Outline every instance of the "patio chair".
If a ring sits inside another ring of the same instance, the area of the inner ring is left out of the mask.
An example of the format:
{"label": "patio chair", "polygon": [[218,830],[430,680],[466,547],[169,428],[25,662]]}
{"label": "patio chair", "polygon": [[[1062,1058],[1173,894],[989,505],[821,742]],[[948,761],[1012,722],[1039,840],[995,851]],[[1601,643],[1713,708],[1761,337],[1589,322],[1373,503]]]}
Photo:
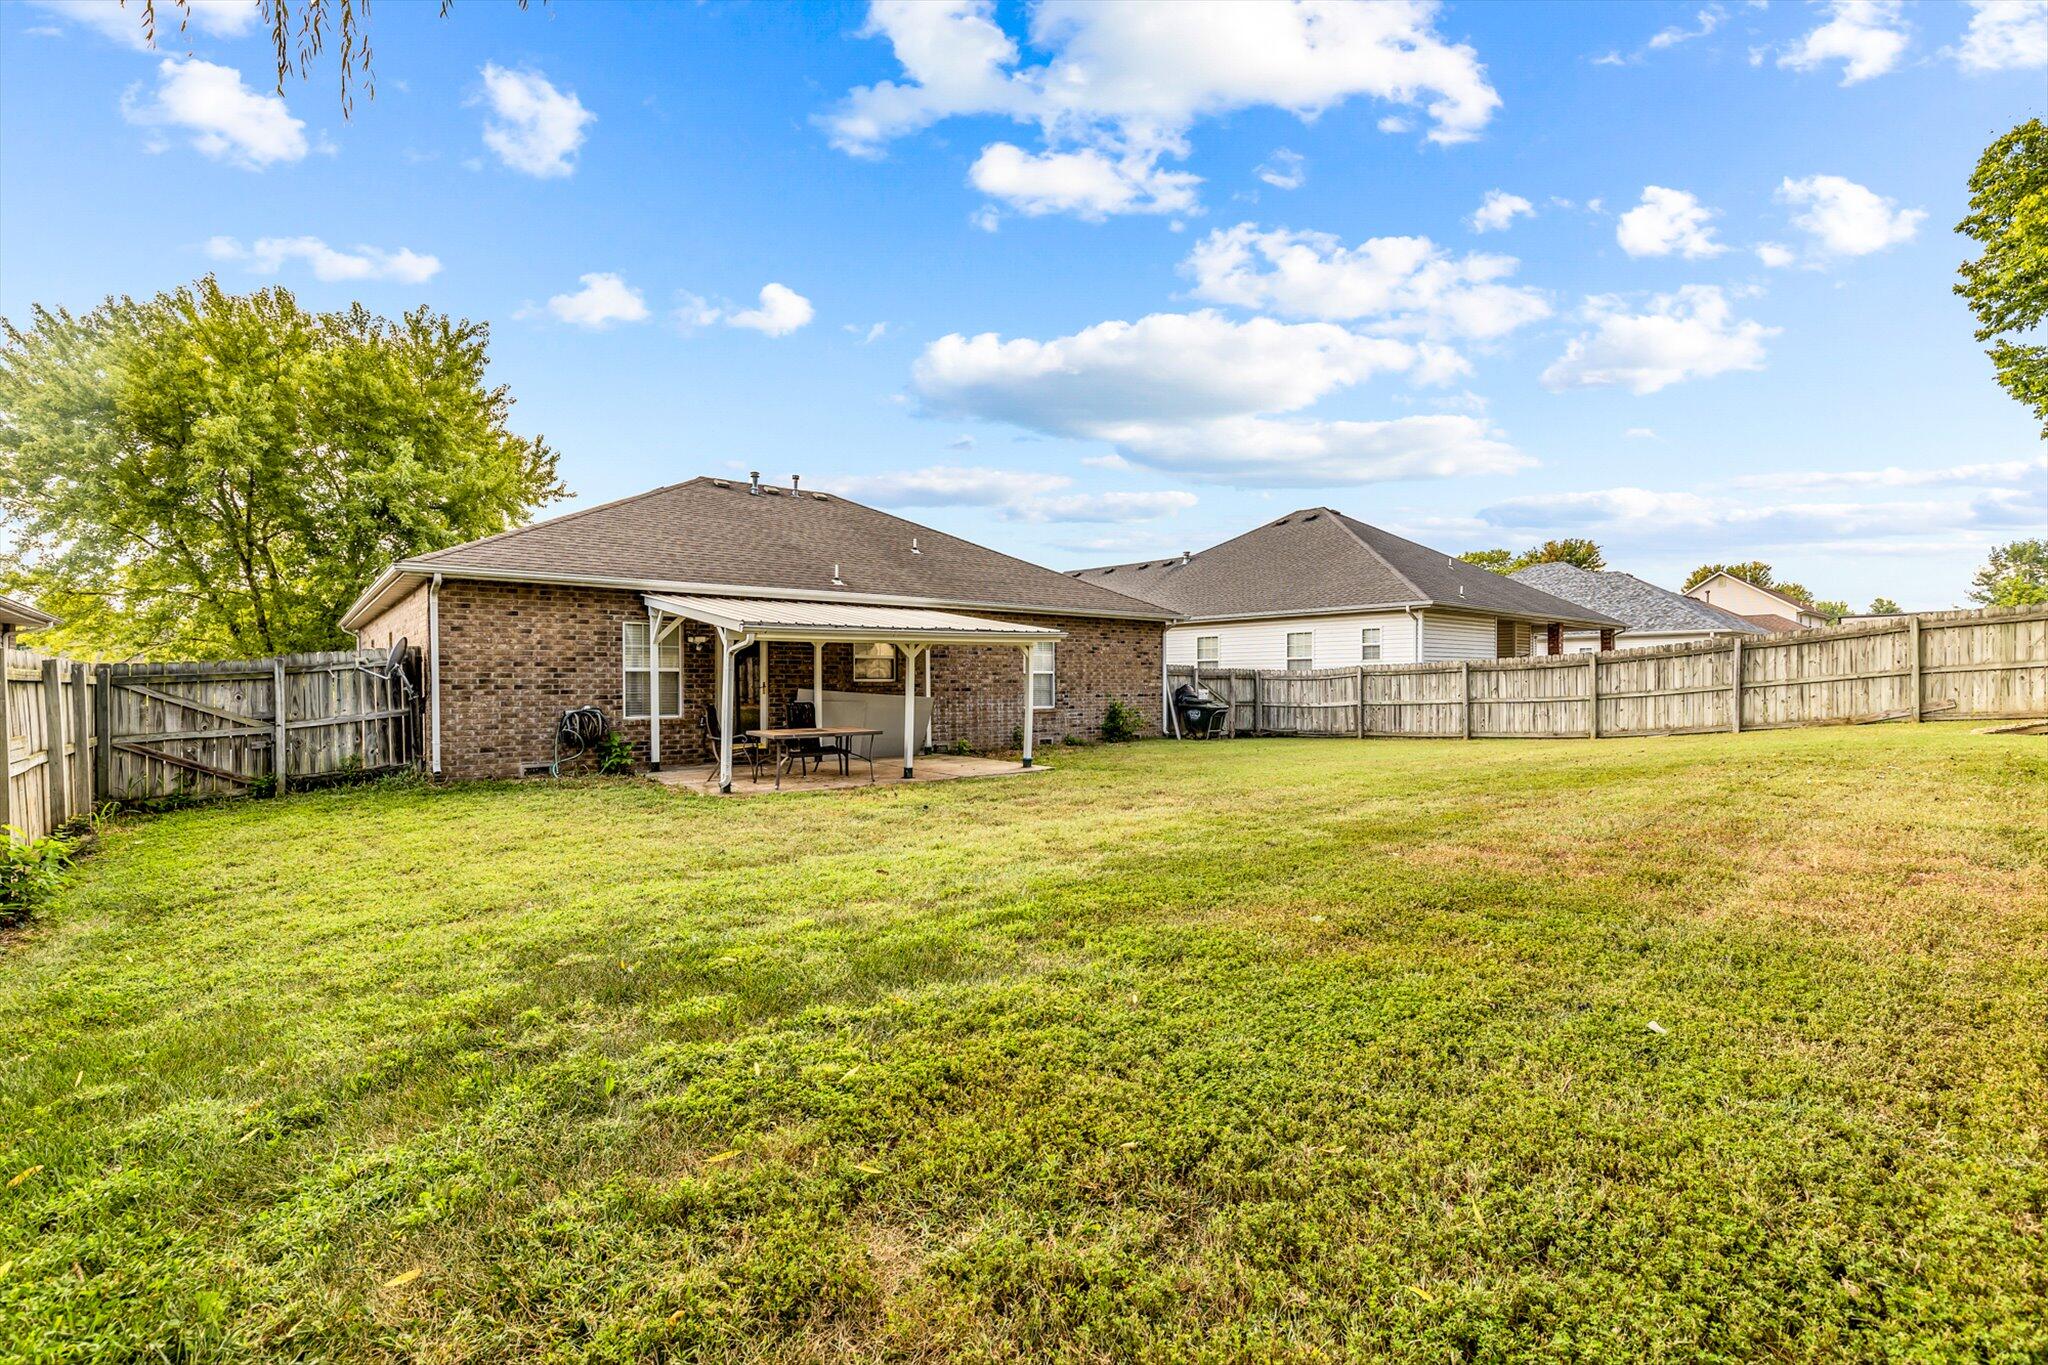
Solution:
{"label": "patio chair", "polygon": [[[845,743],[831,739],[813,738],[798,741],[798,754],[820,767],[826,758],[836,756],[842,777],[848,774],[850,749]],[[793,728],[809,728],[817,725],[815,703],[792,700],[787,709],[787,724]]]}
{"label": "patio chair", "polygon": [[[748,764],[754,781],[759,782],[764,754],[763,746],[753,738],[742,735],[737,739],[734,749],[735,764],[744,759]],[[713,703],[705,702],[700,710],[700,728],[715,758],[721,743],[720,723],[717,709]]]}

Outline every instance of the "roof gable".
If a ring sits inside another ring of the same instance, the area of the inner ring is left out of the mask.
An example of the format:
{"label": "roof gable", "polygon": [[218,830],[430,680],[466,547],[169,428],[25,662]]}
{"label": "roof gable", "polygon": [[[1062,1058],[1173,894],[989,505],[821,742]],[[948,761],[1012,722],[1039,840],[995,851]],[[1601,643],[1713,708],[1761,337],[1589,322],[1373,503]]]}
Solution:
{"label": "roof gable", "polygon": [[742,590],[827,598],[868,597],[1073,614],[1161,618],[1167,614],[1154,605],[827,493],[701,477],[409,559],[394,567],[404,572],[463,574],[531,581],[569,581]]}
{"label": "roof gable", "polygon": [[1604,626],[1618,624],[1605,616],[1324,507],[1299,509],[1203,552],[1173,559],[1074,571],[1080,580],[1146,598],[1188,617],[1221,619],[1429,605],[1541,620],[1564,620]]}

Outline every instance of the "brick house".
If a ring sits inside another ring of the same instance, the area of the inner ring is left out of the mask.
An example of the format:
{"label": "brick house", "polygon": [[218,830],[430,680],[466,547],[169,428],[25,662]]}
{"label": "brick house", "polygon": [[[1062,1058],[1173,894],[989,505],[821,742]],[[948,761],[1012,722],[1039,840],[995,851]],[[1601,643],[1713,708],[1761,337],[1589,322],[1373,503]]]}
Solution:
{"label": "brick house", "polygon": [[919,746],[1024,747],[1097,732],[1112,701],[1133,709],[1156,733],[1163,717],[1165,609],[828,494],[749,481],[702,477],[390,565],[351,606],[341,623],[366,648],[402,639],[423,651],[427,693],[426,741],[433,772],[453,780],[516,776],[548,761],[557,718],[571,707],[598,706],[648,766],[712,763],[722,757],[708,736],[779,721],[792,701],[813,701],[832,724],[856,712],[885,730],[874,753],[911,760]]}

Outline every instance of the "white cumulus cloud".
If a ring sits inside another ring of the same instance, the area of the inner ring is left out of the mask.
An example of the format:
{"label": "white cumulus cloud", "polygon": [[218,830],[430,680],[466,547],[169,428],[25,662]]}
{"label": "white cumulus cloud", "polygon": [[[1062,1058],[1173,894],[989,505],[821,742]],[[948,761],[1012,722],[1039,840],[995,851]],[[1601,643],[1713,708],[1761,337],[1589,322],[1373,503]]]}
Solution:
{"label": "white cumulus cloud", "polygon": [[1299,188],[1306,182],[1305,157],[1284,147],[1275,150],[1267,162],[1256,168],[1255,174],[1261,181],[1276,188],[1290,190]]}
{"label": "white cumulus cloud", "polygon": [[1644,188],[1640,204],[1621,215],[1617,225],[1617,241],[1629,255],[1639,257],[1678,254],[1688,259],[1700,259],[1720,254],[1728,248],[1715,240],[1711,220],[1716,214],[1689,192],[1652,185]]}
{"label": "white cumulus cloud", "polygon": [[603,330],[616,324],[644,321],[650,314],[640,290],[630,285],[616,272],[596,272],[581,275],[578,280],[583,287],[575,292],[551,296],[546,306],[547,312],[562,322],[594,330]]}
{"label": "white cumulus cloud", "polygon": [[1957,63],[1966,71],[1979,72],[2048,68],[2048,0],[1971,0],[1973,14],[1964,38],[1952,54]]}
{"label": "white cumulus cloud", "polygon": [[758,308],[728,314],[726,321],[729,326],[758,331],[770,336],[786,335],[808,324],[814,318],[814,307],[808,299],[780,283],[770,282],[760,289]]}
{"label": "white cumulus cloud", "polygon": [[[176,46],[182,34],[197,32],[212,37],[233,38],[251,31],[261,18],[257,0],[189,0],[184,8],[166,3],[158,7],[156,38],[158,47]],[[140,4],[122,5],[119,0],[30,0],[34,7],[60,16],[91,29],[120,44],[138,50],[148,50],[149,43],[144,31]]]}
{"label": "white cumulus cloud", "polygon": [[1496,189],[1488,192],[1479,207],[1468,221],[1474,233],[1506,230],[1517,216],[1534,216],[1534,206],[1526,198]]}
{"label": "white cumulus cloud", "polygon": [[1519,265],[1514,257],[1479,253],[1457,256],[1424,237],[1373,238],[1347,248],[1334,235],[1243,225],[1212,232],[1196,246],[1180,268],[1194,283],[1193,293],[1204,300],[1293,317],[1333,321],[1369,321],[1379,330],[1440,338],[1494,339],[1549,315],[1551,309],[1539,291],[1505,283]]}
{"label": "white cumulus cloud", "polygon": [[362,245],[348,249],[334,248],[318,237],[307,235],[294,237],[264,237],[246,246],[232,236],[215,236],[207,244],[207,252],[214,260],[244,264],[258,273],[277,275],[289,260],[303,261],[311,270],[315,278],[327,282],[387,280],[410,284],[425,283],[441,270],[439,258],[404,248],[388,250]]}
{"label": "white cumulus cloud", "polygon": [[1073,492],[1073,479],[1062,474],[973,466],[930,466],[918,469],[828,480],[824,486],[847,497],[891,507],[974,507],[991,509],[1004,520],[1079,523],[1131,523],[1174,514],[1197,505],[1196,494],[1180,490]]}
{"label": "white cumulus cloud", "polygon": [[1127,460],[1210,482],[1305,485],[1512,471],[1530,463],[1484,421],[1470,416],[1409,417],[1390,421],[1334,421],[1292,416],[1323,398],[1387,373],[1416,373],[1436,362],[1426,349],[1393,339],[1362,336],[1330,323],[1285,323],[1264,317],[1238,323],[1208,311],[1102,323],[1050,341],[952,334],[928,346],[913,369],[913,387],[930,412],[1011,424],[1045,435],[1106,442]]}
{"label": "white cumulus cloud", "polygon": [[489,111],[482,134],[485,145],[510,169],[539,178],[566,177],[574,172],[576,155],[586,139],[586,128],[597,117],[583,106],[574,92],[560,90],[538,71],[514,71],[487,63],[480,72],[484,85],[483,100]]}
{"label": "white cumulus cloud", "polygon": [[1087,0],[1043,0],[1028,11],[1030,45],[1046,59],[1030,63],[997,21],[993,0],[873,0],[861,35],[889,40],[903,77],[857,88],[818,121],[836,146],[856,156],[877,157],[890,141],[954,116],[1000,116],[1037,127],[1045,145],[1035,153],[1016,148],[978,164],[979,176],[1014,192],[1005,202],[1097,217],[1113,213],[1183,211],[1161,205],[1176,198],[1192,204],[1197,178],[1160,169],[1161,159],[1188,155],[1187,134],[1198,121],[1255,106],[1279,107],[1307,120],[1354,97],[1367,96],[1424,112],[1432,121],[1431,139],[1449,144],[1477,137],[1500,102],[1472,48],[1445,41],[1434,29],[1438,6],[1428,0],[1390,0],[1367,6],[1332,0],[1218,0],[1198,6],[1163,0],[1098,5]]}
{"label": "white cumulus cloud", "polygon": [[1565,352],[1542,373],[1541,382],[1553,389],[1623,385],[1638,394],[1654,393],[1672,384],[1737,371],[1761,369],[1765,358],[1764,341],[1779,331],[1750,320],[1737,320],[1724,293],[1715,286],[1692,285],[1651,299],[1647,311],[1630,313],[1622,300],[1610,296],[1588,299],[1585,315],[1593,329],[1568,343]]}
{"label": "white cumulus cloud", "polygon": [[1754,250],[1761,264],[1769,268],[1784,268],[1793,264],[1796,254],[1789,248],[1780,243],[1768,242],[1760,242],[1755,246]]}
{"label": "white cumulus cloud", "polygon": [[1895,202],[1841,176],[1817,175],[1800,179],[1785,178],[1778,191],[1778,199],[1801,209],[1791,221],[1813,237],[1820,249],[1829,255],[1866,255],[1912,239],[1926,214],[1924,210],[1900,210]]}
{"label": "white cumulus cloud", "polygon": [[124,117],[138,126],[180,129],[203,155],[248,169],[259,170],[279,162],[295,162],[306,156],[309,146],[303,121],[291,116],[283,98],[249,89],[236,69],[195,59],[165,59],[158,64],[156,87],[145,97],[140,86],[130,88],[122,102]]}
{"label": "white cumulus cloud", "polygon": [[1029,216],[1068,212],[1085,220],[1099,220],[1109,214],[1189,212],[1196,207],[1195,189],[1200,177],[1159,169],[1156,156],[1135,153],[1113,156],[1094,148],[1032,153],[1004,141],[987,146],[970,169],[969,181],[977,190]]}
{"label": "white cumulus cloud", "polygon": [[1811,70],[1833,60],[1843,64],[1841,84],[1846,87],[1879,76],[1895,68],[1911,40],[1898,0],[1830,0],[1828,21],[1809,32],[1778,57],[1778,66],[1802,71]]}

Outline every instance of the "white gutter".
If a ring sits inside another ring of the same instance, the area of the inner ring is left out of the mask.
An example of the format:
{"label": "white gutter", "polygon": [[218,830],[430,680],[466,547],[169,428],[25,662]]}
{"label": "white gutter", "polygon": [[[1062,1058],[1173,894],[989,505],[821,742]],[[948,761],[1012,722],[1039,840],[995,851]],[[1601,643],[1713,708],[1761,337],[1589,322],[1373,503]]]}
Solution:
{"label": "white gutter", "polygon": [[432,733],[430,766],[432,774],[438,777],[442,770],[442,740],[441,711],[439,627],[438,599],[443,577],[437,573],[432,578],[429,584],[428,614],[429,654],[429,684]]}
{"label": "white gutter", "polygon": [[1420,664],[1424,662],[1424,633],[1422,615],[1412,606],[1404,606],[1403,610],[1408,614],[1413,624],[1414,647],[1413,652],[1413,663]]}

